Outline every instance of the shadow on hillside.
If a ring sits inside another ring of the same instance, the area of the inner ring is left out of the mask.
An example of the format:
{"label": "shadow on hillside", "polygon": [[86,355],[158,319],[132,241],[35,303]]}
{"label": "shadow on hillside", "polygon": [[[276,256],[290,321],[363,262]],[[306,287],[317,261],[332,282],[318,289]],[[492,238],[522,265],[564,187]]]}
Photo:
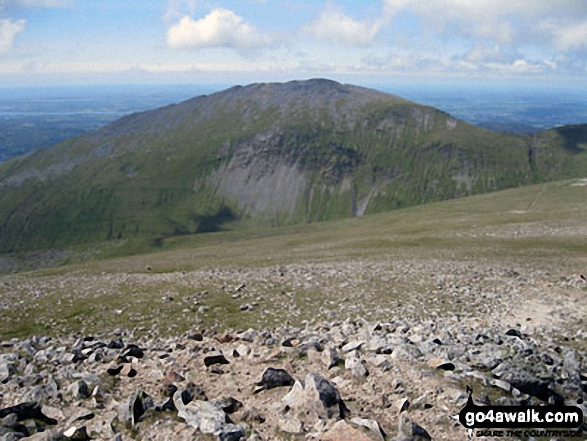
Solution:
{"label": "shadow on hillside", "polygon": [[222,206],[215,214],[209,215],[197,215],[192,219],[197,223],[197,227],[195,233],[206,233],[223,231],[223,225],[226,223],[238,220],[238,216],[230,207]]}
{"label": "shadow on hillside", "polygon": [[564,126],[559,128],[553,129],[565,139],[563,147],[569,151],[576,153],[583,152],[585,149],[579,145],[587,143],[587,125],[574,125],[570,126]]}

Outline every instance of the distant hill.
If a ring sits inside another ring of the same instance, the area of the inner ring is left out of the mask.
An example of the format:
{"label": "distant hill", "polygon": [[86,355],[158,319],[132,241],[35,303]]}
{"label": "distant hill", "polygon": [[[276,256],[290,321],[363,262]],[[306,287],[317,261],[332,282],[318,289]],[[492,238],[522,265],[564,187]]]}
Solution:
{"label": "distant hill", "polygon": [[439,110],[370,89],[317,79],[233,87],[221,92],[150,111],[130,115],[100,129],[36,153],[0,164],[0,252],[26,251],[122,240],[158,247],[167,237],[236,228],[246,223],[273,226],[356,216],[555,179],[587,175],[585,144],[586,126],[570,126],[525,137],[489,131],[464,123]]}

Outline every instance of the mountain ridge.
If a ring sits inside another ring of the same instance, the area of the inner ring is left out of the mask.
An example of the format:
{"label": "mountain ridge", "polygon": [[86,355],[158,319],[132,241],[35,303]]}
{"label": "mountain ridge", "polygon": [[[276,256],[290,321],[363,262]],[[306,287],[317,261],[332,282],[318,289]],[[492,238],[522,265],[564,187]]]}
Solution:
{"label": "mountain ridge", "polygon": [[472,126],[441,111],[371,89],[320,79],[282,83],[257,83],[197,97],[180,103],[127,116],[105,127],[31,155],[0,164],[0,207],[0,253],[61,247],[107,240],[138,240],[153,246],[171,236],[220,230],[229,222],[281,225],[349,217],[538,182],[580,175],[586,171],[582,129],[544,133],[530,137],[497,133]]}

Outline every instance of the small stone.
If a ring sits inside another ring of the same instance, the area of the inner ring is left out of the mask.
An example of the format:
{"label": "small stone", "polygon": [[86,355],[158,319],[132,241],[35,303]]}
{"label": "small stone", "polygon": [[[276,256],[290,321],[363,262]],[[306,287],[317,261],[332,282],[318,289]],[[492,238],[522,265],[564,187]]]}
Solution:
{"label": "small stone", "polygon": [[430,360],[429,360],[427,364],[432,368],[437,370],[448,371],[453,371],[455,370],[455,366],[453,363],[442,358],[435,358]]}
{"label": "small stone", "polygon": [[324,351],[322,356],[324,362],[327,366],[328,371],[329,370],[337,366],[344,365],[345,360],[338,352],[335,348],[330,348],[326,351]]}
{"label": "small stone", "polygon": [[116,365],[118,366],[113,366],[108,368],[107,371],[108,374],[112,376],[114,376],[118,375],[121,371],[123,367],[123,365]]}
{"label": "small stone", "polygon": [[365,434],[349,425],[346,421],[340,420],[328,431],[320,438],[320,441],[371,441],[369,437]]}
{"label": "small stone", "polygon": [[70,385],[67,389],[68,392],[72,394],[75,399],[86,399],[90,397],[90,391],[87,383],[82,380],[78,380]]}
{"label": "small stone", "polygon": [[362,379],[368,376],[369,372],[363,363],[358,352],[356,351],[348,354],[345,360],[345,369],[350,370],[353,378],[358,379]]}
{"label": "small stone", "polygon": [[331,418],[335,417],[340,418],[344,418],[350,412],[343,401],[337,388],[326,379],[318,374],[311,373],[306,376],[304,390],[308,397],[318,398],[322,403],[326,413],[327,418]]}
{"label": "small stone", "polygon": [[404,412],[400,416],[399,430],[402,435],[409,437],[408,439],[413,440],[413,439],[418,440],[431,441],[432,439],[426,430],[416,423],[412,421]]}
{"label": "small stone", "polygon": [[373,420],[365,419],[356,417],[349,420],[354,424],[358,426],[363,427],[367,429],[372,433],[373,437],[379,441],[384,441],[385,437],[385,434],[377,422]]}
{"label": "small stone", "polygon": [[343,352],[348,352],[361,350],[359,349],[364,345],[364,341],[352,341],[346,344],[341,348]]}
{"label": "small stone", "polygon": [[239,441],[246,436],[246,430],[239,425],[229,424],[225,424],[222,428],[219,437],[219,441]]}
{"label": "small stone", "polygon": [[283,432],[293,434],[298,434],[302,433],[302,423],[298,419],[292,418],[286,418],[284,419],[280,419],[278,422],[279,429]]}
{"label": "small stone", "polygon": [[203,335],[200,333],[192,333],[187,336],[188,339],[198,341],[203,341]]}
{"label": "small stone", "polygon": [[285,347],[294,347],[298,345],[299,344],[299,340],[296,338],[291,337],[293,338],[288,338],[282,342],[282,346]]}
{"label": "small stone", "polygon": [[236,335],[241,340],[247,342],[252,343],[257,336],[258,332],[250,328],[245,331]]}
{"label": "small stone", "polygon": [[108,349],[120,349],[124,348],[124,344],[121,338],[120,337],[110,341],[107,346]]}
{"label": "small stone", "polygon": [[152,400],[145,392],[138,388],[121,407],[119,414],[120,420],[128,427],[134,427],[139,421],[142,416],[149,408],[154,407]]}
{"label": "small stone", "polygon": [[279,387],[290,386],[294,384],[294,380],[288,372],[283,369],[268,368],[263,374],[261,381],[255,385],[259,387],[255,391],[255,393],[259,392],[263,390],[267,390]]}
{"label": "small stone", "polygon": [[507,336],[512,336],[517,337],[521,339],[523,339],[523,335],[522,334],[519,330],[515,329],[511,328],[513,329],[509,329],[506,333]]}
{"label": "small stone", "polygon": [[218,399],[213,401],[214,404],[218,406],[227,414],[231,414],[243,407],[243,404],[239,401],[231,397],[224,398]]}
{"label": "small stone", "polygon": [[239,356],[246,356],[250,354],[251,350],[248,345],[240,344],[236,349],[237,353],[238,351]]}
{"label": "small stone", "polygon": [[144,354],[144,351],[136,345],[132,344],[128,345],[127,346],[127,347],[123,353],[123,356],[128,357],[143,358]]}
{"label": "small stone", "polygon": [[234,340],[235,338],[232,334],[226,333],[224,333],[217,336],[216,335],[216,340],[220,343],[228,343]]}
{"label": "small stone", "polygon": [[72,427],[63,433],[64,436],[69,439],[73,441],[84,441],[89,440],[91,439],[88,434],[85,426],[81,426],[83,427],[75,428],[77,427]]}
{"label": "small stone", "polygon": [[45,405],[43,405],[41,410],[43,414],[44,414],[48,417],[54,419],[58,421],[61,421],[65,419],[65,416],[63,412],[59,409],[51,406]]}
{"label": "small stone", "polygon": [[209,367],[216,364],[229,364],[229,362],[220,351],[214,351],[216,352],[212,352],[204,358],[204,363],[206,367]]}
{"label": "small stone", "polygon": [[132,378],[136,376],[137,375],[137,371],[133,368],[131,364],[125,364],[120,372],[121,375],[126,376]]}
{"label": "small stone", "polygon": [[185,405],[189,404],[192,400],[208,401],[206,394],[202,388],[198,385],[190,381],[186,386],[180,393],[180,395]]}

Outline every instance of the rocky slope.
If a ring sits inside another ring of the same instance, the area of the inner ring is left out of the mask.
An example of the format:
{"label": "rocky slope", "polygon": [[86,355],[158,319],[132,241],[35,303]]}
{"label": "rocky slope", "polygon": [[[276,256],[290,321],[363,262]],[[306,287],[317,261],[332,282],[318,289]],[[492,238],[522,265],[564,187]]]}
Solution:
{"label": "rocky slope", "polygon": [[499,328],[469,323],[422,323],[414,326],[397,320],[375,324],[347,321],[300,329],[284,327],[270,330],[216,333],[212,331],[194,332],[178,338],[135,338],[131,332],[118,332],[113,335],[55,339],[34,337],[3,342],[0,369],[2,380],[0,433],[3,440],[27,438],[37,440],[100,439],[186,440],[196,439],[245,440],[279,440],[310,439],[333,440],[466,440],[465,430],[452,418],[466,403],[465,385],[473,386],[477,403],[529,405],[551,403],[581,404],[586,389],[585,357],[573,348],[572,342],[585,339],[585,334],[559,336],[531,335],[525,327]]}
{"label": "rocky slope", "polygon": [[542,181],[585,174],[582,129],[562,130],[529,138],[503,134],[473,127],[441,111],[369,89],[323,80],[310,80],[276,84],[255,84],[228,90],[159,109],[128,116],[104,128],[31,155],[0,164],[0,252],[26,251],[94,244],[101,241],[132,242],[133,251],[161,245],[168,237],[223,229],[232,224],[281,225],[355,216]]}
{"label": "rocky slope", "polygon": [[[539,265],[505,265],[485,260],[448,261],[444,259],[415,262],[400,260],[396,262],[357,261],[237,270],[214,270],[136,276],[131,280],[135,287],[143,277],[147,287],[160,277],[177,284],[202,278],[221,284],[234,300],[250,307],[240,312],[266,323],[267,298],[258,299],[270,280],[288,278],[300,283],[294,291],[316,281],[326,293],[308,307],[317,313],[299,316],[301,308],[294,303],[284,305],[289,312],[277,311],[283,322],[306,317],[303,326],[285,324],[236,330],[197,325],[200,319],[216,312],[208,307],[185,315],[167,315],[164,305],[185,304],[176,294],[160,291],[159,320],[143,314],[138,326],[109,330],[106,324],[95,324],[103,331],[78,333],[67,337],[4,338],[0,346],[0,436],[7,440],[27,436],[37,440],[59,439],[230,440],[467,440],[466,430],[452,418],[467,402],[466,386],[472,386],[476,404],[527,404],[564,403],[583,407],[587,384],[587,365],[583,279],[564,275],[549,263],[550,272]],[[4,287],[28,302],[71,284],[91,296],[97,289],[118,291],[117,276],[103,274],[90,278],[73,273],[49,278],[4,277]],[[419,296],[413,288],[424,283],[424,275],[431,280],[434,292]],[[336,308],[326,294],[339,289],[346,293],[346,300],[337,294]],[[172,333],[178,322],[187,322],[190,330],[180,335]],[[3,292],[4,308],[14,309],[17,302]],[[388,297],[396,288],[404,293],[396,302]],[[366,294],[369,290],[386,296],[386,301]],[[387,277],[385,286],[376,284],[377,277]],[[136,310],[136,298],[126,307]]]}

